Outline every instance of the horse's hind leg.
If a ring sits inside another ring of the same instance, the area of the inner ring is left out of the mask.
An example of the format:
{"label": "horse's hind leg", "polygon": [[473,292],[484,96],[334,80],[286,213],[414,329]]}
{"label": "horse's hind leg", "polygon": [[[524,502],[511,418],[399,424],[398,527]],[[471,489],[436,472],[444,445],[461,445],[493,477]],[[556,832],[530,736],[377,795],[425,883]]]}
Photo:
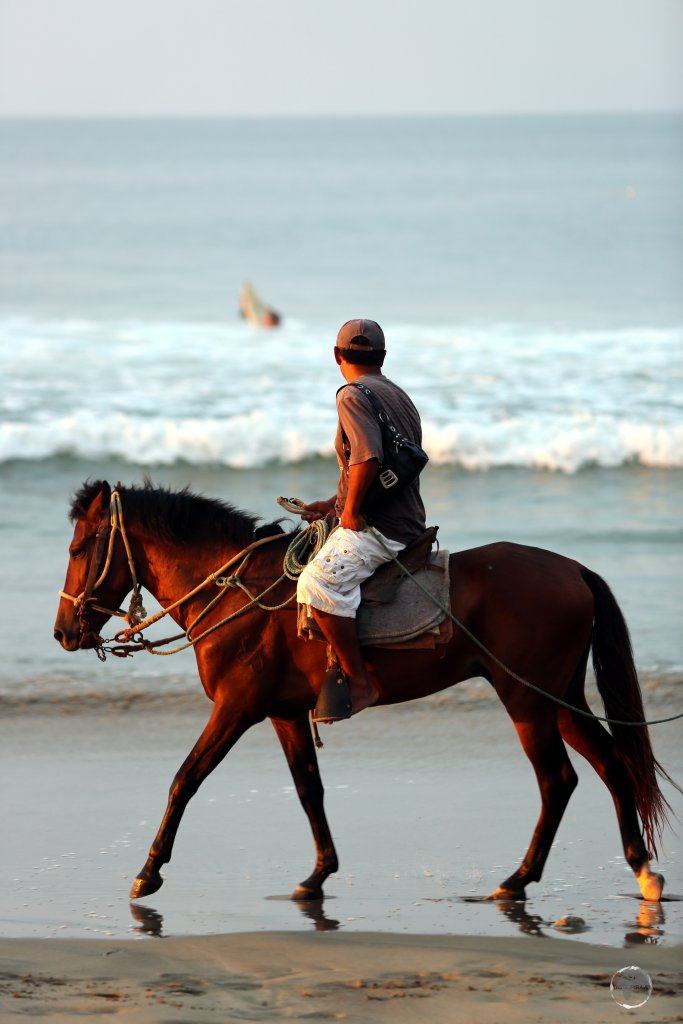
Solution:
{"label": "horse's hind leg", "polygon": [[[664,885],[664,877],[650,870],[648,852],[643,839],[634,798],[626,769],[616,753],[612,737],[596,718],[583,716],[562,707],[558,715],[559,726],[563,739],[585,758],[592,765],[611,793],[615,806],[625,857],[636,876],[643,898],[659,901]],[[582,697],[573,702],[587,712],[591,711]]]}
{"label": "horse's hind leg", "polygon": [[535,771],[541,795],[542,808],[530,846],[520,867],[491,894],[490,899],[525,899],[525,887],[531,882],[539,881],[555,835],[571,795],[578,781],[558,729],[553,710],[545,707],[542,712],[522,722],[515,722],[515,727],[523,747]]}
{"label": "horse's hind leg", "polygon": [[239,715],[231,704],[216,704],[204,730],[176,775],[171,786],[166,812],[145,864],[133,883],[129,897],[133,899],[149,895],[157,891],[164,883],[159,869],[170,860],[174,841],[184,811],[189,801],[204,780],[218,765],[248,727],[253,724],[253,720]]}
{"label": "horse's hind leg", "polygon": [[292,899],[301,900],[320,899],[323,894],[322,886],[329,875],[338,870],[338,860],[324,810],[324,790],[320,775],[308,715],[294,720],[272,719],[273,725],[283,748],[301,803],[310,823],[316,847],[316,865],[311,875],[297,886],[292,895]]}

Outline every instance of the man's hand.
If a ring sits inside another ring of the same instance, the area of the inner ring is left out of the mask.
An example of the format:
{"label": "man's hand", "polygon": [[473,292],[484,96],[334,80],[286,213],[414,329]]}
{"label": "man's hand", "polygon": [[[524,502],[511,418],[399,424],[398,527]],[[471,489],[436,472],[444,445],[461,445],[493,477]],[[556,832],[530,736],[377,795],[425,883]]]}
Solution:
{"label": "man's hand", "polygon": [[350,510],[344,508],[340,520],[341,527],[354,531],[361,532],[365,529],[367,524],[365,516],[360,513],[356,513]]}
{"label": "man's hand", "polygon": [[312,522],[326,517],[334,513],[336,498],[336,494],[329,499],[313,502],[302,506],[301,518],[307,522]]}

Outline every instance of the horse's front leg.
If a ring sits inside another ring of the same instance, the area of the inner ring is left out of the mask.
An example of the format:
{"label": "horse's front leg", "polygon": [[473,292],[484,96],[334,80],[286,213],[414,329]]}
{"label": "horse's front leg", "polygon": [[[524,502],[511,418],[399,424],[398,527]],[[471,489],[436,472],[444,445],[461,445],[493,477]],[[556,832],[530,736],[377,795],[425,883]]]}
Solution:
{"label": "horse's front leg", "polygon": [[316,752],[312,738],[308,714],[294,720],[271,719],[284,751],[301,803],[310,823],[316,847],[316,865],[310,876],[296,887],[292,895],[295,900],[320,899],[323,895],[322,886],[329,875],[338,870],[338,859],[324,810],[324,789],[319,772]]}
{"label": "horse's front leg", "polygon": [[186,806],[203,781],[218,765],[244,732],[254,723],[253,719],[239,714],[232,703],[216,704],[201,735],[176,775],[171,786],[166,811],[158,832],[150,849],[146,863],[136,878],[130,892],[130,899],[140,898],[156,892],[164,883],[159,868],[170,861],[175,837]]}

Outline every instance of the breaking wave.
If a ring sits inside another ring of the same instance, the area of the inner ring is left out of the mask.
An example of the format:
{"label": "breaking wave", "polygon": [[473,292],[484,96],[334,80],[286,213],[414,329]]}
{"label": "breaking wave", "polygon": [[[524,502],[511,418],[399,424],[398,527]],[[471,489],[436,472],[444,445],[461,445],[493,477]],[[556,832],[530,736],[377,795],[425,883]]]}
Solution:
{"label": "breaking wave", "polygon": [[[332,456],[335,419],[333,395],[341,380],[330,353],[333,325],[292,323],[275,332],[253,332],[243,325],[69,321],[47,322],[15,318],[0,321],[0,371],[5,385],[0,400],[0,462],[70,457],[96,460],[109,457],[149,467],[184,463],[250,469],[276,462],[290,464]],[[529,328],[502,324],[488,327],[392,325],[386,327],[389,351],[386,372],[411,393],[422,413],[425,446],[434,464],[480,470],[509,466],[573,473],[587,466],[619,467],[630,463],[668,469],[683,468],[683,329],[645,327],[595,331]]]}
{"label": "breaking wave", "polygon": [[[188,418],[144,417],[122,413],[103,415],[84,410],[69,416],[46,417],[37,423],[5,422],[0,427],[0,461],[48,459],[63,456],[93,460],[111,457],[142,466],[164,466],[183,462],[194,465],[212,464],[237,469],[258,468],[273,462],[296,464],[311,458],[332,456],[331,423],[326,431],[315,431],[302,424],[283,427],[261,410],[239,416],[220,418]],[[480,470],[507,466],[571,472],[590,466],[616,467],[632,463],[659,468],[683,468],[683,424],[660,425],[604,416],[541,417],[531,414],[492,422],[455,421],[445,424],[424,420],[424,445],[434,465]]]}

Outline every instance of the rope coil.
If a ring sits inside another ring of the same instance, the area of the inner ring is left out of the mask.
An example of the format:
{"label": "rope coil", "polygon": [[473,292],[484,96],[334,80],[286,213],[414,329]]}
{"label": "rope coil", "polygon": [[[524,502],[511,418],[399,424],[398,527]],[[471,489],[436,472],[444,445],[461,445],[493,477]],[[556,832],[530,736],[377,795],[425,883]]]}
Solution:
{"label": "rope coil", "polygon": [[288,548],[283,563],[283,573],[289,580],[296,580],[310,560],[315,556],[325,543],[331,531],[328,519],[320,519],[310,523],[307,529],[298,531]]}

